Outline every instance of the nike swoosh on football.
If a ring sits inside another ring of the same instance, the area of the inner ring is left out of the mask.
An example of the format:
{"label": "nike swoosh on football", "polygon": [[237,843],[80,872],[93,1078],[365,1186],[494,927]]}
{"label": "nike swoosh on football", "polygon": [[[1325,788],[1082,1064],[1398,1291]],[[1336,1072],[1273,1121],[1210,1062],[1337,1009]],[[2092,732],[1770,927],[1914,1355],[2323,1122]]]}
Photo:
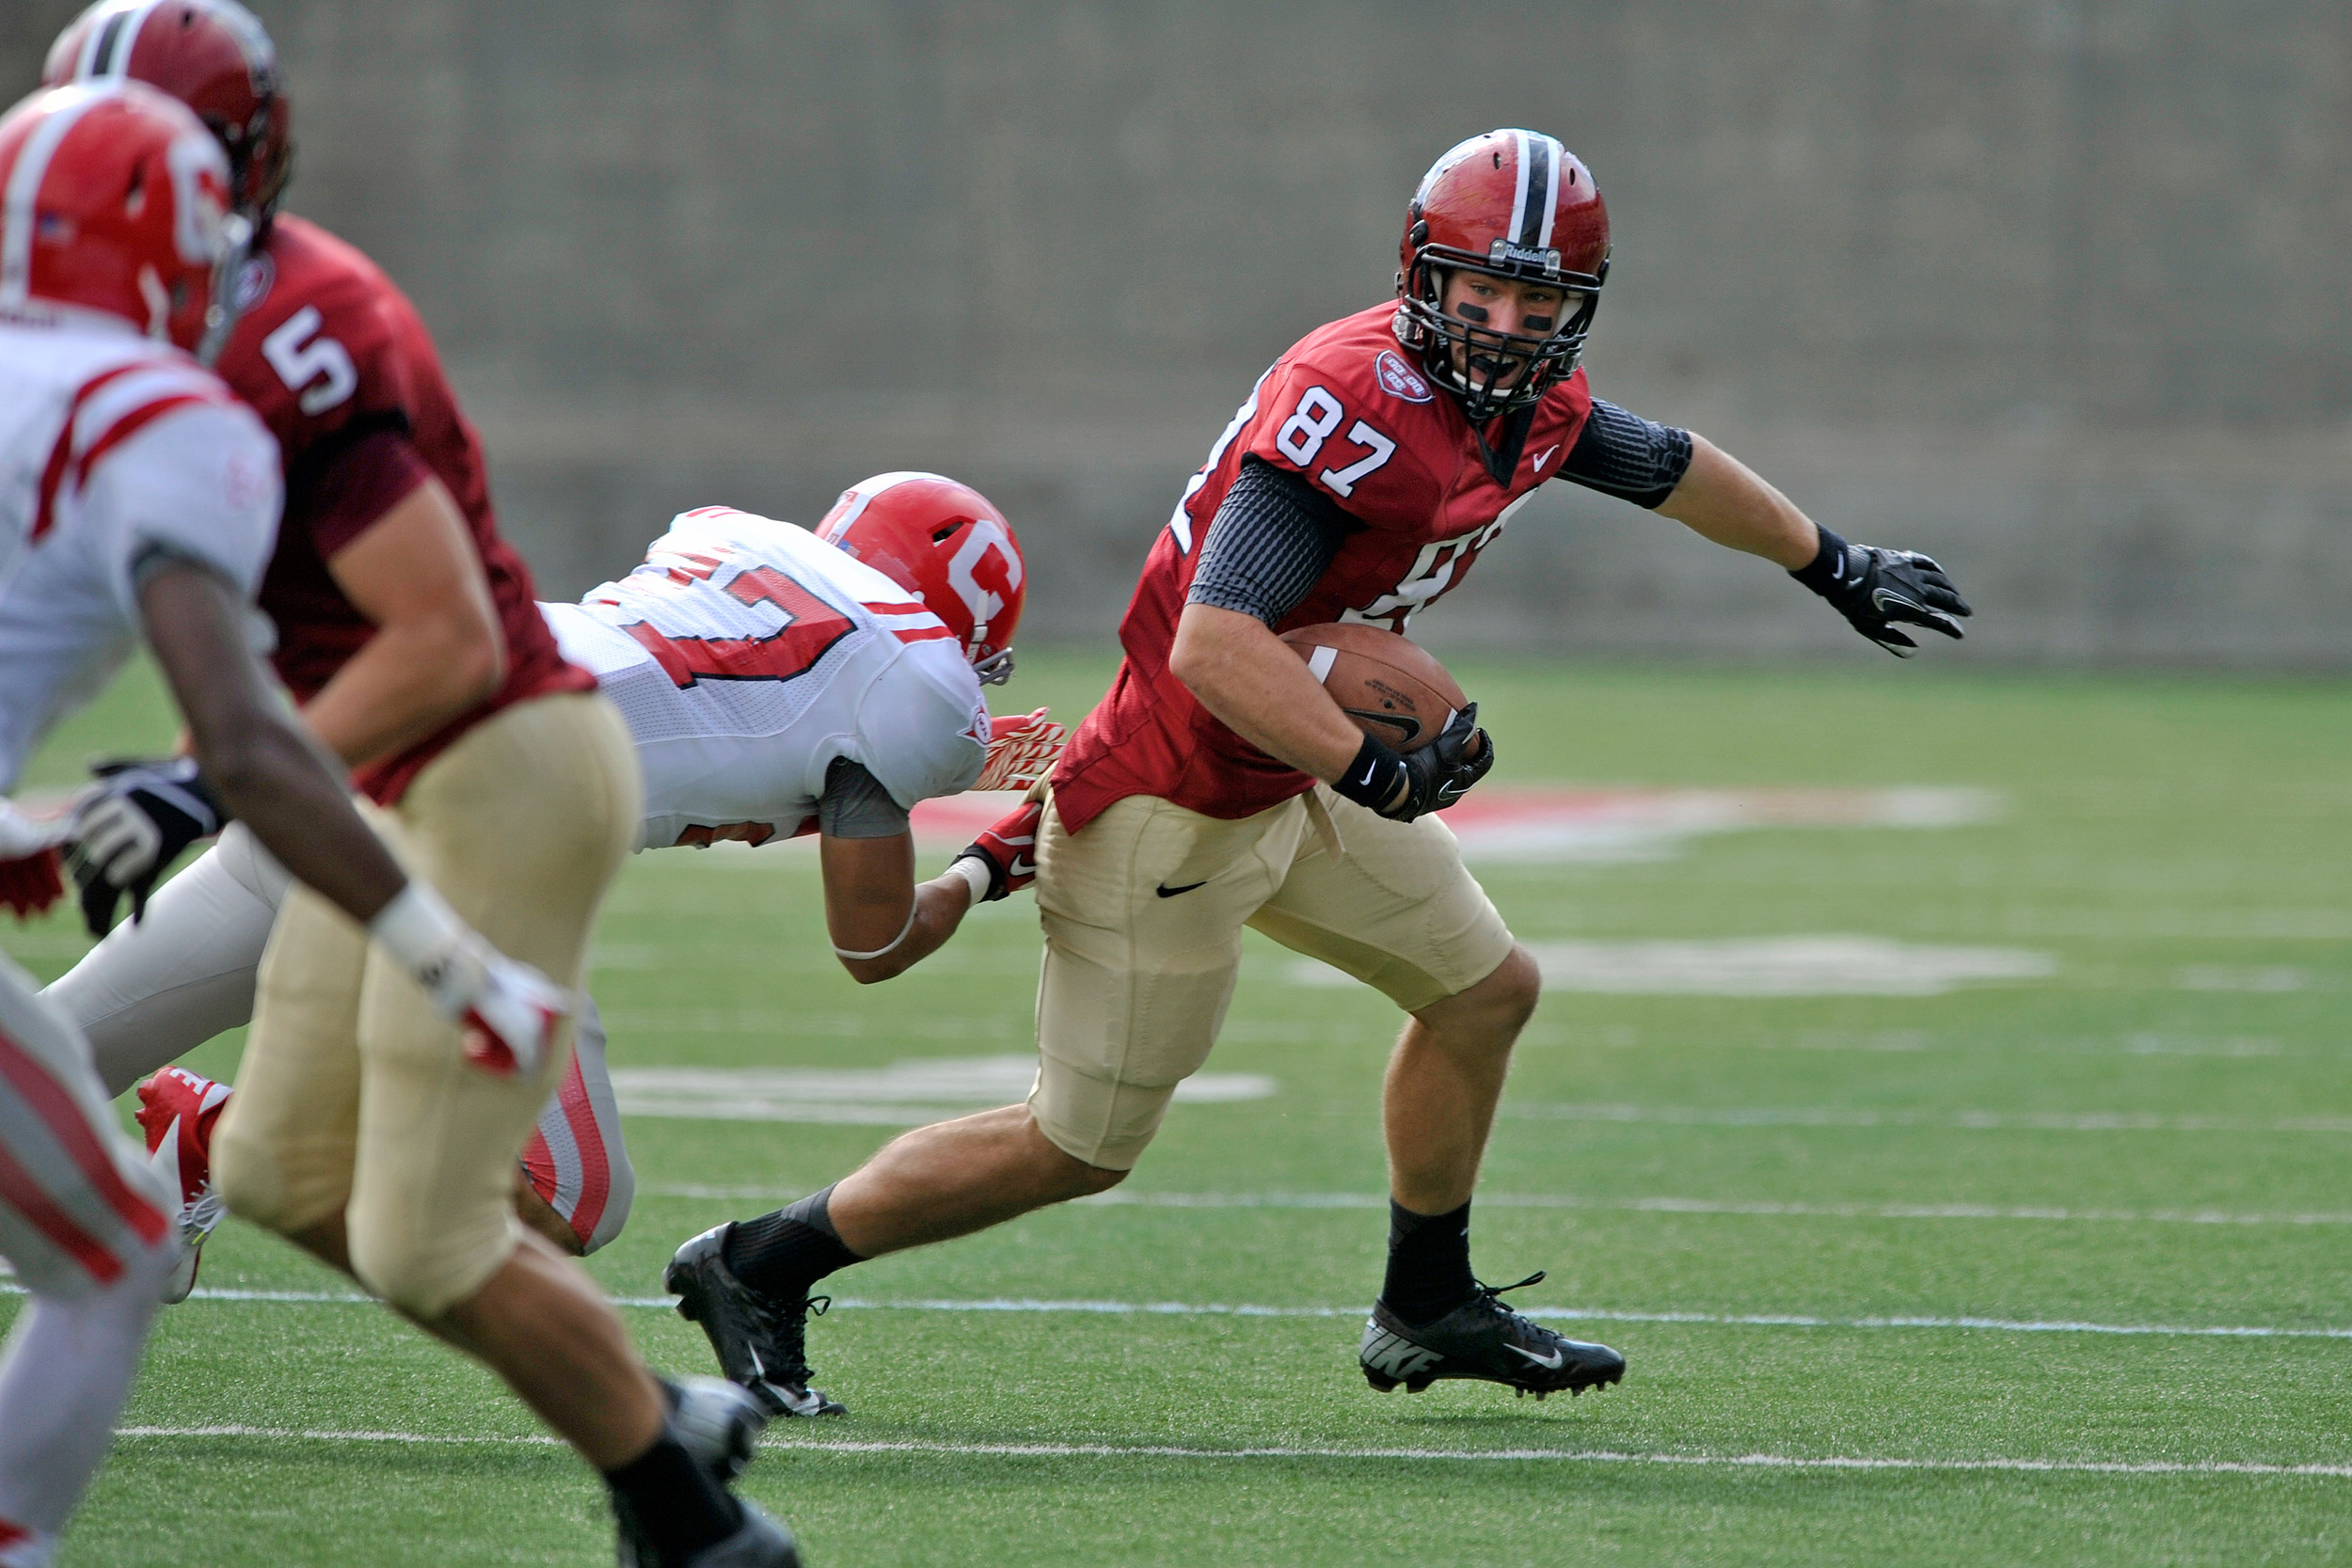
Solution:
{"label": "nike swoosh on football", "polygon": [[1539,473],[1544,466],[1558,450],[1558,443],[1534,459],[1533,463],[1533,471]]}
{"label": "nike swoosh on football", "polygon": [[1521,1355],[1532,1363],[1549,1370],[1558,1370],[1563,1363],[1565,1352],[1555,1351],[1548,1357],[1538,1355],[1517,1345],[1509,1345],[1504,1347]]}
{"label": "nike swoosh on football", "polygon": [[1205,880],[1172,888],[1164,884],[1158,885],[1156,889],[1157,895],[1163,898],[1175,896],[1194,890],[1205,884]]}

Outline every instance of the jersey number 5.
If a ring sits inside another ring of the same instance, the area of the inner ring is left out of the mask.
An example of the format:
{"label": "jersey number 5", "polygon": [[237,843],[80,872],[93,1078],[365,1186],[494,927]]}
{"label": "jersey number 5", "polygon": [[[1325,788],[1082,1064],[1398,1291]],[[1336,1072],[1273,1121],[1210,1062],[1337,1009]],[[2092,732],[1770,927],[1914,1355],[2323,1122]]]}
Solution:
{"label": "jersey number 5", "polygon": [[671,638],[643,620],[623,628],[649,652],[677,688],[691,688],[702,679],[786,681],[807,672],[839,641],[854,629],[854,622],[774,568],[761,565],[739,573],[724,591],[744,605],[771,604],[786,613],[787,625],[770,636],[728,639]]}
{"label": "jersey number 5", "polygon": [[[1294,414],[1278,430],[1275,439],[1276,450],[1304,469],[1311,463],[1346,416],[1340,400],[1319,384],[1306,388]],[[1369,455],[1343,467],[1327,467],[1315,477],[1342,499],[1350,497],[1356,484],[1388,462],[1397,449],[1394,441],[1359,419],[1346,433],[1345,440],[1368,451]]]}
{"label": "jersey number 5", "polygon": [[334,338],[317,335],[324,320],[320,310],[315,305],[304,307],[263,339],[262,352],[289,391],[296,393],[300,412],[314,417],[350,398],[357,389],[358,379],[354,361],[344,345]]}

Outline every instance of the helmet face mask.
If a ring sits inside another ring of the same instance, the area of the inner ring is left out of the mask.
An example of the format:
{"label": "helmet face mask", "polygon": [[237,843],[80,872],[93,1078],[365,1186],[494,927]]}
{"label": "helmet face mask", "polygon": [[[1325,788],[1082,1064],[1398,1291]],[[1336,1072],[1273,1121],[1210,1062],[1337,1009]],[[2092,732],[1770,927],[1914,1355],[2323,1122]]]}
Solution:
{"label": "helmet face mask", "polygon": [[[1427,375],[1455,397],[1474,424],[1533,404],[1557,381],[1572,373],[1580,360],[1609,268],[1608,216],[1588,170],[1552,137],[1508,128],[1469,139],[1445,153],[1425,175],[1409,206],[1400,256],[1395,335],[1403,345],[1418,352]],[[1447,311],[1449,280],[1464,273],[1563,291],[1563,308],[1549,336],[1534,337],[1498,331]]]}

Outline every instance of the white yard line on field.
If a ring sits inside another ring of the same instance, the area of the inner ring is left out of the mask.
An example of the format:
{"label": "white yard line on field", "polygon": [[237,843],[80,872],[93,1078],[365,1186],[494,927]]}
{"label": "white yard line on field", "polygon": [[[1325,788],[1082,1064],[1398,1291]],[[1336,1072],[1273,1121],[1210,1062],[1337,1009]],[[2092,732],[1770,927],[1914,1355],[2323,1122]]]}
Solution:
{"label": "white yard line on field", "polygon": [[[1957,1330],[2007,1333],[2174,1338],[2352,1339],[2352,1327],[2113,1323],[2076,1320],[2016,1320],[1974,1316],[1903,1315],[1847,1317],[1785,1313],[1730,1314],[1529,1306],[1518,1308],[1527,1317],[1552,1321],[1842,1330]],[[832,1309],[953,1313],[1348,1320],[1363,1317],[1363,1306],[1307,1306],[1023,1298],[944,1298],[883,1300],[841,1297],[833,1299]],[[314,1305],[373,1305],[373,1299],[353,1291],[306,1291],[199,1288],[188,1300],[201,1302]],[[675,1309],[675,1298],[664,1296],[609,1297],[615,1307],[652,1310]],[[0,1295],[22,1295],[24,1287],[0,1284]]]}
{"label": "white yard line on field", "polygon": [[[1481,1194],[1476,1200],[1482,1208],[1547,1209],[1740,1216],[1916,1220],[1984,1220],[2223,1226],[2352,1226],[2352,1212],[2258,1212],[2208,1210],[2123,1210],[1967,1204],[1823,1203],[1725,1200],[1664,1196],[1610,1198],[1565,1195]],[[1080,1206],[1126,1206],[1215,1210],[1388,1210],[1388,1197],[1374,1193],[1169,1193],[1114,1190],[1074,1201]],[[787,1202],[805,1196],[802,1190],[756,1186],[671,1184],[642,1187],[638,1196],[727,1201]]]}
{"label": "white yard line on field", "polygon": [[[1812,1456],[1767,1453],[1719,1455],[1610,1450],[1532,1449],[1468,1450],[1292,1446],[1217,1448],[1166,1445],[965,1443],[914,1440],[786,1440],[773,1444],[780,1449],[853,1455],[914,1453],[1013,1458],[1098,1458],[1548,1463],[1845,1471],[1993,1472],[2140,1476],[2232,1476],[2352,1479],[2352,1465],[2209,1461],[2113,1461],[2015,1458],[1945,1459],[1886,1456]],[[557,1440],[547,1436],[453,1436],[373,1431],[299,1430],[241,1426],[168,1427],[146,1426],[119,1429],[121,1438],[259,1438],[294,1441],[553,1446]]]}
{"label": "white yard line on field", "polygon": [[[1737,1127],[1818,1127],[2104,1132],[2125,1132],[2342,1134],[2352,1132],[2352,1117],[2337,1115],[2284,1117],[2257,1117],[2111,1111],[2058,1112],[1931,1111],[1813,1106],[1747,1106],[1704,1107],[1656,1105],[1519,1102],[1505,1101],[1497,1110],[1503,1118],[1584,1122]],[[1343,1114],[1362,1115],[1353,1107]]]}

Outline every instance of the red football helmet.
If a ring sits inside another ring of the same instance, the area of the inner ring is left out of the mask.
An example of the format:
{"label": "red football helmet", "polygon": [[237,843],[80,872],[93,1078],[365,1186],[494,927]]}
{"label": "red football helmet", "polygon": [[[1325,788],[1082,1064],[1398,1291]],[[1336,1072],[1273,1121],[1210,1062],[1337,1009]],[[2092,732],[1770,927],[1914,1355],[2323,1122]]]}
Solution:
{"label": "red football helmet", "polygon": [[41,307],[96,311],[129,320],[154,338],[206,356],[223,341],[233,320],[223,283],[243,261],[250,226],[230,212],[228,163],[218,144],[184,104],[141,84],[69,86],[35,92],[0,120],[0,310],[49,314]]}
{"label": "red football helmet", "polygon": [[233,203],[258,228],[271,215],[291,174],[290,107],[272,41],[258,19],[232,0],[98,0],[64,29],[52,46],[41,76],[44,87],[80,81],[137,80],[155,86],[189,105],[219,139],[231,163]]}
{"label": "red football helmet", "polygon": [[816,529],[817,535],[881,572],[915,595],[959,637],[983,684],[1000,684],[1012,673],[1011,642],[1025,604],[1025,565],[1015,533],[999,510],[975,489],[937,474],[901,470],[874,476],[845,491]]}
{"label": "red football helmet", "polygon": [[[1429,377],[1457,394],[1473,422],[1535,403],[1549,386],[1576,369],[1609,267],[1609,226],[1605,205],[1585,166],[1550,135],[1502,128],[1464,141],[1441,156],[1425,174],[1409,205],[1401,250],[1394,333],[1404,345],[1419,352]],[[1538,340],[1483,329],[1443,313],[1445,277],[1456,269],[1502,278],[1549,284],[1569,292],[1559,327],[1549,337]],[[1522,365],[1526,368],[1508,388],[1496,383]],[[1483,377],[1472,373],[1480,363],[1489,367]]]}

